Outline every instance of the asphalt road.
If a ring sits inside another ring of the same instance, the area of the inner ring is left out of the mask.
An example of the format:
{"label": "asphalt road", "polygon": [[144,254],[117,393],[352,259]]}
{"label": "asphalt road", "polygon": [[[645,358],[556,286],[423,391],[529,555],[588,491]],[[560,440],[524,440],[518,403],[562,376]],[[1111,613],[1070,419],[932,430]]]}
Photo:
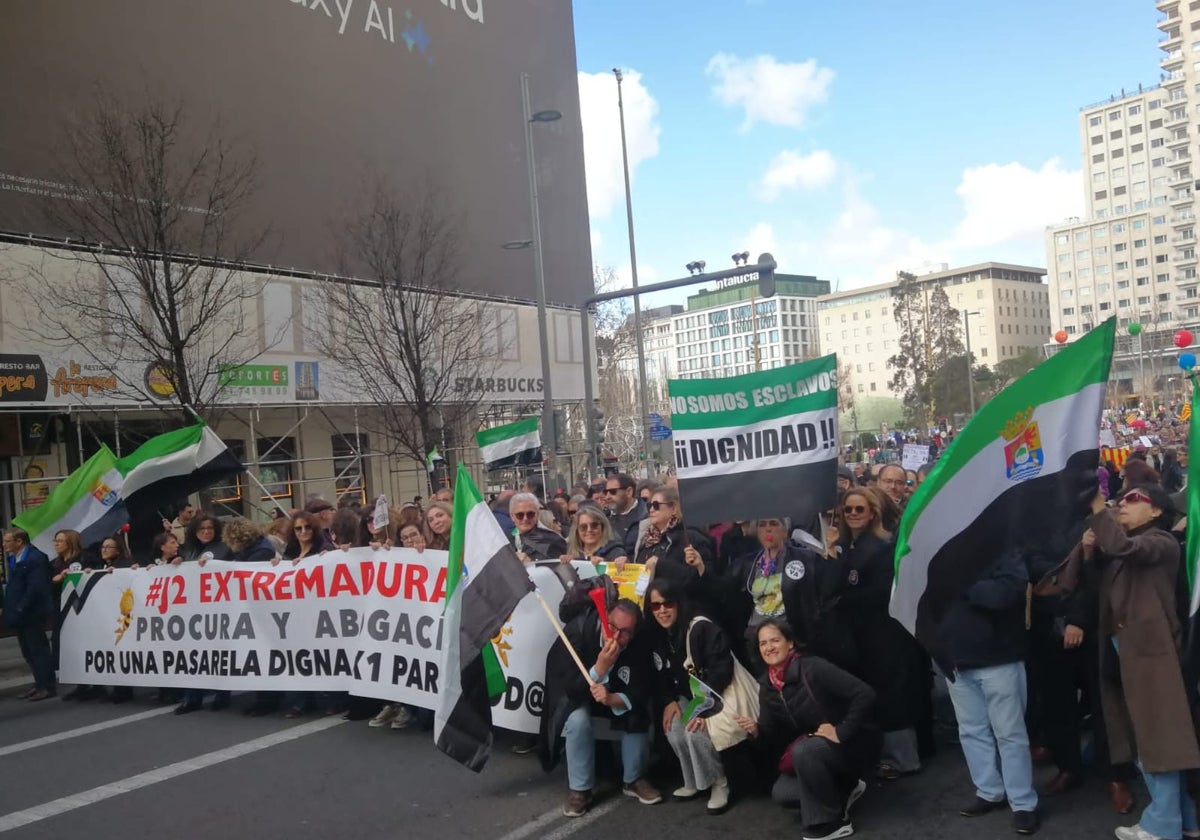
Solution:
{"label": "asphalt road", "polygon": [[[20,688],[10,685],[0,694],[0,835],[3,840],[60,840],[64,838],[191,840],[378,838],[523,840],[530,839],[624,840],[720,837],[798,837],[796,817],[763,798],[743,799],[722,817],[708,817],[702,801],[645,806],[610,792],[584,819],[567,820],[559,813],[566,790],[565,771],[543,775],[534,756],[514,756],[503,737],[483,774],[471,774],[437,752],[428,732],[371,730],[365,723],[311,716],[294,721],[243,716],[237,709],[250,699],[236,696],[234,709],[175,717],[168,706],[154,706],[145,690],[127,705],[49,701],[32,704],[13,698]],[[969,821],[955,813],[973,794],[959,751],[948,744],[921,774],[886,784],[874,782],[855,808],[854,821],[859,836],[886,838],[1014,838],[1006,811]],[[1043,835],[1069,839],[1111,837],[1114,826],[1134,822],[1111,812],[1100,784],[1091,783],[1065,798],[1045,801]],[[656,779],[669,791],[676,779]]]}

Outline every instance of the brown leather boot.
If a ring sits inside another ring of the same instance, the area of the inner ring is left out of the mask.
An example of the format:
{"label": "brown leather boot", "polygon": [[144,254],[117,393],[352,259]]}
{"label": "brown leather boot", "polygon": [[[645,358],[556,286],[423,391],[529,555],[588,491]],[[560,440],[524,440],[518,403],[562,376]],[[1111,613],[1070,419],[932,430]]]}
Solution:
{"label": "brown leather boot", "polygon": [[1135,803],[1134,798],[1127,784],[1123,782],[1109,782],[1108,787],[1111,803],[1114,810],[1119,814],[1128,814],[1133,810]]}

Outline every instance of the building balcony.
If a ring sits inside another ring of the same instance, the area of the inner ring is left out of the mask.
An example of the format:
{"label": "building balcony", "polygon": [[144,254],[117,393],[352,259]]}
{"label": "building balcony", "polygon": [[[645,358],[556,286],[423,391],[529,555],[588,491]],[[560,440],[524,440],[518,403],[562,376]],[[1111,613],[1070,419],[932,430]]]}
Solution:
{"label": "building balcony", "polygon": [[1168,179],[1166,186],[1173,189],[1177,188],[1190,186],[1190,184],[1193,179],[1190,171],[1178,174],[1175,174]]}
{"label": "building balcony", "polygon": [[1184,272],[1179,272],[1174,275],[1174,280],[1176,285],[1182,288],[1191,286],[1195,286],[1200,283],[1200,276],[1187,276]]}
{"label": "building balcony", "polygon": [[1194,224],[1196,220],[1195,214],[1188,212],[1175,214],[1171,218],[1171,222],[1172,226],[1177,227]]}
{"label": "building balcony", "polygon": [[1179,126],[1184,125],[1188,122],[1186,111],[1182,114],[1176,115],[1168,113],[1163,120],[1163,127]]}
{"label": "building balcony", "polygon": [[1185,190],[1175,195],[1170,198],[1169,203],[1173,206],[1183,206],[1191,203],[1194,197],[1190,190]]}
{"label": "building balcony", "polygon": [[1169,53],[1182,47],[1182,38],[1178,27],[1175,27],[1167,36],[1159,40],[1158,44],[1160,49],[1164,52]]}
{"label": "building balcony", "polygon": [[1169,52],[1160,62],[1160,66],[1163,71],[1168,73],[1182,68],[1184,63],[1185,57],[1182,49],[1176,49]]}
{"label": "building balcony", "polygon": [[1171,29],[1180,26],[1181,18],[1177,8],[1166,13],[1167,16],[1159,19],[1156,23],[1156,27],[1162,31],[1167,32]]}
{"label": "building balcony", "polygon": [[1171,238],[1171,242],[1177,245],[1181,244],[1194,243],[1198,241],[1194,235],[1190,236],[1177,235]]}
{"label": "building balcony", "polygon": [[1178,9],[1180,0],[1156,0],[1155,6],[1158,11],[1169,14],[1171,9]]}
{"label": "building balcony", "polygon": [[[1168,76],[1162,81],[1161,86],[1165,89],[1173,92],[1182,88],[1187,80],[1186,73],[1181,69],[1177,69],[1170,72]],[[1186,101],[1186,96],[1184,97],[1171,97],[1168,101],[1173,103],[1180,101]]]}
{"label": "building balcony", "polygon": [[1176,266],[1195,265],[1197,262],[1197,257],[1195,253],[1190,254],[1192,255],[1177,254],[1172,256],[1171,259],[1172,264]]}
{"label": "building balcony", "polygon": [[1185,133],[1180,136],[1172,136],[1166,139],[1165,144],[1166,147],[1172,150],[1177,150],[1188,147],[1190,137]]}

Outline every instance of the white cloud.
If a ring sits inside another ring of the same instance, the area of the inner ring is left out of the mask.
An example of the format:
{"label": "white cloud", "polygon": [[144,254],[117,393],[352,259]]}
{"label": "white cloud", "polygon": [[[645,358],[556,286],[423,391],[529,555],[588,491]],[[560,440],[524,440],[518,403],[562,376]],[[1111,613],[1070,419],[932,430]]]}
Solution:
{"label": "white cloud", "polygon": [[713,93],[721,104],[744,108],[743,132],[758,122],[798,128],[803,126],[809,108],[826,101],[829,87],[835,75],[831,69],[818,66],[815,60],[795,63],[781,62],[771,55],[761,55],[751,58],[742,58],[726,53],[718,53],[707,63],[706,74],[715,80]]}
{"label": "white cloud", "polygon": [[[585,155],[585,172],[590,217],[594,222],[607,216],[625,200],[620,129],[620,115],[618,110],[616,80],[611,72],[589,73],[580,72],[578,76]],[[638,166],[659,153],[658,104],[642,82],[641,73],[626,70],[622,87],[631,179],[635,179]]]}
{"label": "white cloud", "polygon": [[775,156],[769,163],[759,183],[759,194],[766,200],[770,201],[778,198],[781,193],[787,190],[820,188],[832,183],[838,174],[838,164],[832,154],[825,150],[816,150],[808,154],[795,150],[784,150]]}
{"label": "white cloud", "polygon": [[1059,158],[1052,158],[1036,171],[1017,163],[1000,164],[992,163],[966,169],[956,192],[963,202],[964,217],[955,230],[952,242],[956,250],[996,245],[1035,235],[1040,243],[1046,225],[1061,223],[1067,217],[1082,216],[1084,212],[1084,197],[1081,171],[1065,169]]}

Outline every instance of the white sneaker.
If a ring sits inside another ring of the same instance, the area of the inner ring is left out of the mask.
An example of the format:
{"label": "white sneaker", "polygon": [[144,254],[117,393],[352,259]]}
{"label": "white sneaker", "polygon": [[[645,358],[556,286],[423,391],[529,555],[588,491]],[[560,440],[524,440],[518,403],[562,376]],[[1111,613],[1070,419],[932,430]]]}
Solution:
{"label": "white sneaker", "polygon": [[368,726],[372,728],[383,728],[389,726],[396,716],[399,706],[392,704],[387,704],[382,708],[378,714],[369,721]]}
{"label": "white sneaker", "polygon": [[710,794],[706,809],[710,815],[718,815],[724,813],[727,809],[729,805],[729,786],[726,777],[722,777],[714,783],[710,789]]}
{"label": "white sneaker", "polygon": [[1115,835],[1118,840],[1163,840],[1156,835],[1151,834],[1141,827],[1139,823],[1129,827],[1119,827],[1115,829]]}
{"label": "white sneaker", "polygon": [[860,779],[853,790],[849,793],[844,811],[844,819],[849,819],[850,809],[865,792],[867,788],[865,781]]}
{"label": "white sneaker", "polygon": [[400,730],[405,728],[413,721],[413,716],[410,710],[406,707],[402,706],[398,706],[395,716],[390,725],[392,730]]}
{"label": "white sneaker", "polygon": [[672,797],[677,800],[689,800],[694,798],[699,795],[700,791],[697,789],[684,785],[677,789],[672,793]]}

